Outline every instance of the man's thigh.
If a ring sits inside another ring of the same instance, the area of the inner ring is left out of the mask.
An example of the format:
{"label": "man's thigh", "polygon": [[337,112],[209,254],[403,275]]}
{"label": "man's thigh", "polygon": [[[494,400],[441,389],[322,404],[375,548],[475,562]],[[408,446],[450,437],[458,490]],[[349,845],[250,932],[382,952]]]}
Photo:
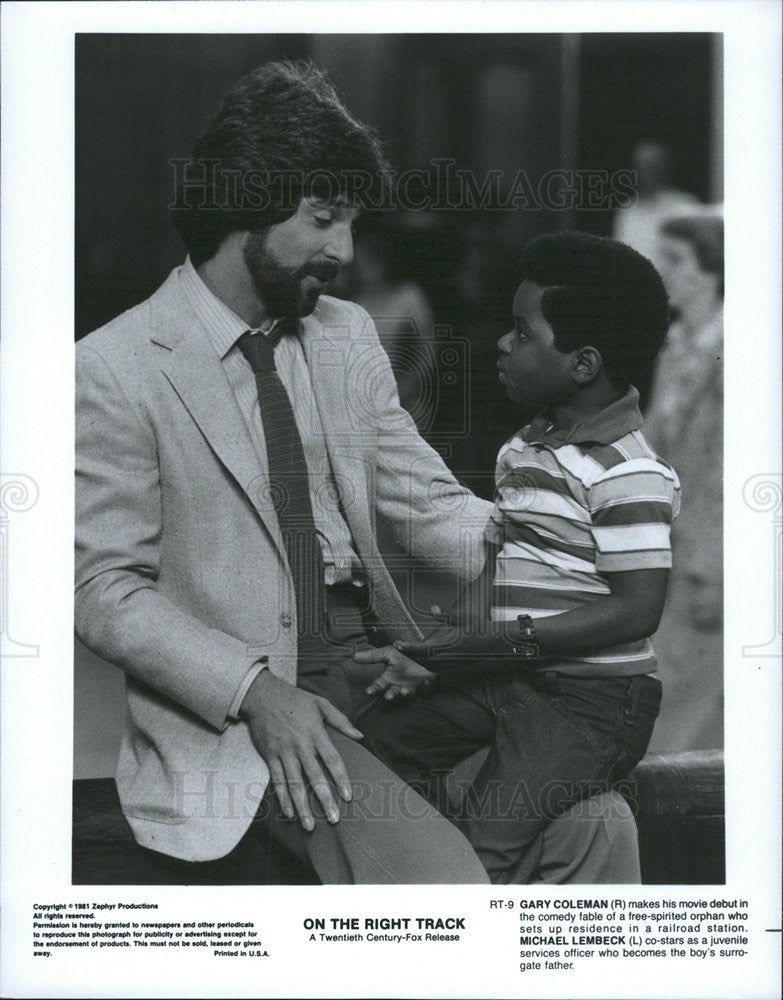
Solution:
{"label": "man's thigh", "polygon": [[351,780],[354,798],[345,803],[333,789],[341,814],[338,824],[329,824],[314,794],[310,796],[316,824],[313,832],[306,832],[296,820],[288,820],[282,814],[272,791],[268,791],[257,821],[268,827],[273,838],[295,854],[309,861],[324,884],[488,884],[487,874],[465,837],[431,805],[357,741],[329,728],[329,736],[343,760]]}

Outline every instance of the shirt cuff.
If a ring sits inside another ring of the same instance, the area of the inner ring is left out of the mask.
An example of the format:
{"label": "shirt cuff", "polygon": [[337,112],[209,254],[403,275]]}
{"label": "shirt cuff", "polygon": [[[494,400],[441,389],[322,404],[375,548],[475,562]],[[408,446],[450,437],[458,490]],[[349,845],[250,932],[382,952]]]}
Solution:
{"label": "shirt cuff", "polygon": [[258,675],[263,670],[268,669],[268,663],[266,657],[255,662],[250,668],[241,683],[227,712],[227,718],[231,721],[238,721],[240,718],[239,712],[243,701],[250,687]]}

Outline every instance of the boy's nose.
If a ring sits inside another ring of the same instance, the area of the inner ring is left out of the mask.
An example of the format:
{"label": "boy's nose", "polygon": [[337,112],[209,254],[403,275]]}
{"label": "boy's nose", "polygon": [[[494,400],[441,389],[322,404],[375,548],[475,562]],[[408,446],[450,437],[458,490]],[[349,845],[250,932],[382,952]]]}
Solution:
{"label": "boy's nose", "polygon": [[513,335],[513,331],[510,331],[501,336],[497,342],[497,348],[503,353],[509,353],[511,341]]}

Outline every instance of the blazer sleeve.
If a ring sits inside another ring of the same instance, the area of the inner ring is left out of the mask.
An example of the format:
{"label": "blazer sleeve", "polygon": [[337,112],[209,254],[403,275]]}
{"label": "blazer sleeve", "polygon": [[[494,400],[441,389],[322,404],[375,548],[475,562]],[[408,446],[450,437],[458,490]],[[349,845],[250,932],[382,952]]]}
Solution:
{"label": "blazer sleeve", "polygon": [[[377,515],[383,519],[396,542],[413,557],[425,564],[451,573],[464,582],[471,582],[482,572],[486,557],[484,531],[493,505],[475,496],[470,490],[459,484],[441,458],[420,436],[412,418],[400,405],[396,384],[388,357],[379,343],[377,355],[373,362],[372,385],[378,432],[378,446],[375,483],[375,502]],[[366,332],[377,339],[372,318],[360,309]]]}
{"label": "blazer sleeve", "polygon": [[155,430],[138,401],[134,402],[102,356],[84,342],[76,346],[76,490],[75,625],[77,635],[91,650],[222,731],[228,724],[227,715],[236,693],[259,656],[237,638],[206,626],[160,591],[161,499]]}

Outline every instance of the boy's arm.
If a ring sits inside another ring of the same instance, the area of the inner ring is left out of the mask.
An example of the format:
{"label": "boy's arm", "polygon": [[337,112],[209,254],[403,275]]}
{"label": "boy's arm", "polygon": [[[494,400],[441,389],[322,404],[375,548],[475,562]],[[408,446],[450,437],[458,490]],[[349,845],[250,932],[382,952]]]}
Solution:
{"label": "boy's arm", "polygon": [[[534,626],[541,657],[587,655],[591,650],[637,641],[651,636],[656,630],[663,610],[669,571],[664,568],[611,573],[605,576],[611,593],[590,603],[563,613],[535,619]],[[485,658],[500,661],[521,661],[518,649],[522,642],[518,621],[487,622],[478,630],[445,626],[430,633],[423,643],[397,643],[396,648],[408,656],[425,662],[434,671],[438,672],[468,665],[464,661]]]}
{"label": "boy's arm", "polygon": [[611,593],[577,609],[534,620],[539,657],[532,660],[523,658],[519,653],[520,631],[518,622],[486,622],[482,632],[445,626],[429,634],[424,643],[397,642],[392,646],[358,652],[355,657],[361,663],[380,662],[386,663],[386,670],[368,689],[368,693],[383,693],[387,700],[412,694],[429,686],[434,675],[458,671],[462,673],[537,664],[549,657],[576,655],[583,656],[602,647],[632,642],[648,637],[656,630],[663,610],[669,570],[662,568],[606,574]]}
{"label": "boy's arm", "polygon": [[535,630],[542,656],[584,655],[595,649],[637,641],[651,636],[658,626],[664,606],[669,570],[663,568],[612,573],[605,576],[610,589],[610,594],[568,612],[534,620]]}
{"label": "boy's arm", "polygon": [[[658,625],[663,609],[671,561],[670,525],[679,508],[679,484],[673,471],[656,460],[646,457],[626,461],[608,469],[590,486],[588,500],[596,549],[596,568],[609,587],[610,593],[582,606],[563,613],[536,618],[534,626],[541,657],[589,655],[590,651],[651,637]],[[482,622],[476,627],[466,627],[463,619],[455,630],[440,629],[426,637],[424,648],[405,645],[399,648],[411,656],[422,658],[436,671],[452,663],[458,668],[463,660],[481,657],[508,661],[520,656],[514,649],[524,644],[518,621]]]}

